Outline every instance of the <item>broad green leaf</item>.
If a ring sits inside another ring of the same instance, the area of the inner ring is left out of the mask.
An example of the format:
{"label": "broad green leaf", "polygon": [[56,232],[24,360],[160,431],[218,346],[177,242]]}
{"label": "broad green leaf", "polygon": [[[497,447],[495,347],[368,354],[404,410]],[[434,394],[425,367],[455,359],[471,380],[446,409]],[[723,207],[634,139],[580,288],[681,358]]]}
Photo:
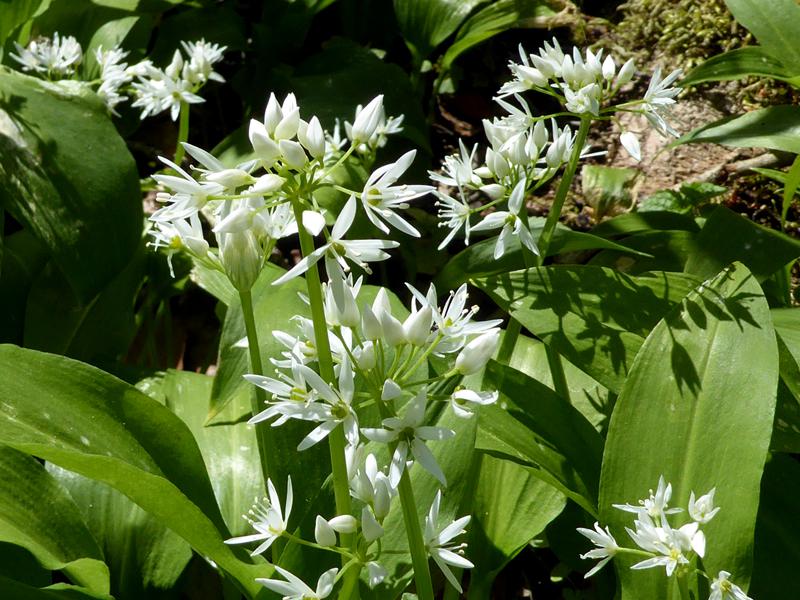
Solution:
{"label": "broad green leaf", "polygon": [[760,76],[786,80],[800,74],[800,69],[793,73],[788,71],[780,60],[759,46],[747,46],[729,51],[712,57],[693,69],[679,84],[684,87],[708,81],[732,80],[751,76]]}
{"label": "broad green leaf", "polygon": [[120,492],[108,485],[48,463],[48,470],[67,490],[82,512],[84,519],[101,546],[111,575],[111,593],[118,600],[137,600],[144,597],[163,598],[163,591],[173,588],[192,557],[191,548],[184,540],[142,509]]}
{"label": "broad green leaf", "polygon": [[77,507],[65,489],[48,473],[40,462],[30,456],[6,446],[0,446],[0,480],[4,481],[0,489],[0,540],[20,545],[34,554],[41,565],[51,570],[62,570],[76,583],[101,594],[109,592],[109,571],[103,560],[103,554],[83,519]]}
{"label": "broad green leaf", "polygon": [[800,22],[800,9],[794,0],[725,0],[729,9],[737,21],[752,33],[766,52],[779,59],[789,73],[800,76],[800,49],[797,44],[798,26]]}
{"label": "broad green leaf", "polygon": [[35,279],[29,291],[26,309],[23,342],[26,347],[64,355],[101,366],[112,365],[115,359],[126,352],[135,334],[134,303],[144,277],[145,257],[144,247],[140,247],[129,264],[89,301],[83,302],[77,298],[63,273],[57,269],[53,263],[48,263]]}
{"label": "broad green leaf", "polygon": [[[632,515],[613,508],[612,503],[634,503],[654,489],[661,474],[673,487],[672,506],[686,507],[691,490],[700,495],[716,487],[715,503],[722,511],[704,528],[708,542],[703,565],[710,574],[723,569],[732,573],[732,579],[746,589],[750,577],[754,529],[758,504],[758,487],[767,454],[772,427],[778,378],[778,355],[768,307],[755,277],[742,265],[737,263],[687,296],[677,308],[656,325],[639,352],[615,406],[605,447],[600,487],[600,522],[609,525],[618,540],[628,539],[623,527],[632,525]],[[616,560],[624,598],[677,598],[677,586],[660,571],[630,571],[632,560],[621,557]],[[686,512],[671,519],[675,527],[687,520]]]}
{"label": "broad green leaf", "polygon": [[649,254],[650,257],[631,256],[630,254],[612,250],[603,250],[593,257],[587,264],[598,266],[611,267],[618,271],[633,275],[637,275],[651,271],[665,271],[682,272],[688,258],[695,246],[696,233],[683,230],[675,231],[649,231],[634,234],[619,240],[628,247]]}
{"label": "broad green leaf", "polygon": [[213,377],[184,371],[169,370],[165,376],[163,388],[166,404],[174,412],[189,426],[202,452],[220,509],[227,525],[233,535],[242,535],[251,532],[251,527],[242,517],[251,507],[255,498],[263,495],[266,488],[262,477],[258,449],[253,426],[240,419],[244,415],[249,415],[250,409],[249,388],[239,391],[219,417],[220,424],[205,426],[208,403],[211,394]]}
{"label": "broad green leaf", "polygon": [[227,307],[231,306],[238,303],[238,293],[224,273],[198,262],[194,263],[191,275],[192,280],[222,303]]}
{"label": "broad green leaf", "polygon": [[674,144],[695,143],[716,143],[736,147],[762,147],[800,155],[800,107],[791,105],[769,107],[753,111],[740,116],[728,117],[693,130],[680,138]]}
{"label": "broad green leaf", "polygon": [[140,243],[142,227],[142,208],[136,164],[107,115],[104,105],[90,92],[76,94],[74,86],[50,83],[0,68],[0,197],[5,207],[16,219],[43,241],[81,302],[89,302],[130,262]]}
{"label": "broad green leaf", "polygon": [[797,509],[796,500],[800,495],[800,465],[794,457],[775,455],[767,463],[761,483],[761,494],[756,525],[753,573],[749,594],[753,598],[765,599],[786,597],[787,590],[796,589],[796,567],[800,562],[800,539],[796,536],[800,528],[800,513]]}
{"label": "broad green leaf", "polygon": [[695,182],[681,185],[680,190],[665,190],[659,191],[642,201],[636,209],[640,213],[656,211],[669,211],[690,214],[696,209],[713,199],[727,192],[727,188],[706,182]]}
{"label": "broad green leaf", "polygon": [[[485,240],[472,244],[452,258],[442,270],[436,280],[437,287],[444,289],[455,289],[461,284],[474,277],[482,277],[521,269],[525,267],[521,243],[515,238],[502,257],[498,259],[494,258],[495,239]],[[636,255],[641,253],[618,243],[587,233],[574,231],[558,223],[554,232],[551,244],[548,249],[548,256],[584,250],[609,249]],[[545,218],[531,218],[530,228],[535,240],[540,235],[544,225]]]}
{"label": "broad green leaf", "polygon": [[694,219],[688,216],[670,211],[648,211],[646,212],[632,212],[617,216],[602,222],[592,230],[592,234],[602,237],[609,237],[647,232],[652,230],[665,231],[682,230],[696,233],[700,229]]}
{"label": "broad green leaf", "polygon": [[0,575],[0,589],[3,593],[3,600],[114,600],[110,595],[95,593],[85,588],[66,584],[57,584],[42,588],[38,588],[4,577]]}
{"label": "broad green leaf", "polygon": [[407,45],[415,56],[418,63],[427,58],[431,51],[453,33],[476,7],[487,2],[487,0],[394,0],[394,10],[399,28]]}
{"label": "broad green leaf", "polygon": [[0,48],[4,45],[6,41],[16,28],[30,19],[34,14],[41,4],[43,0],[0,0]]}
{"label": "broad green leaf", "polygon": [[709,216],[700,234],[696,239],[694,249],[686,263],[685,272],[701,278],[709,278],[734,261],[742,261],[759,280],[764,279],[800,255],[800,242],[780,232],[759,225],[723,206],[717,206]]}
{"label": "broad green leaf", "polygon": [[3,317],[0,321],[0,341],[23,344],[25,314],[29,291],[33,283],[47,262],[49,253],[43,243],[27,230],[20,230],[9,236],[5,237],[2,267],[0,271],[0,313]]}
{"label": "broad green leaf", "polygon": [[554,266],[513,272],[503,275],[476,279],[475,284],[486,292],[505,310],[528,330],[614,393],[619,391],[644,339],[659,320],[699,282],[693,277],[677,273],[659,272],[633,277],[606,268],[589,266]]}
{"label": "broad green leaf", "polygon": [[9,578],[21,583],[36,587],[44,587],[50,584],[52,580],[52,572],[42,566],[31,552],[20,546],[5,542],[0,542],[0,577]]}
{"label": "broad green leaf", "polygon": [[466,21],[459,29],[452,45],[448,48],[440,62],[442,70],[446,72],[462,53],[485,40],[509,29],[520,27],[529,28],[548,28],[556,24],[558,17],[563,16],[568,20],[568,4],[557,0],[498,0],[480,10]]}
{"label": "broad green leaf", "polygon": [[[597,430],[602,433],[607,427],[613,402],[608,390],[584,372],[561,357],[561,361],[569,395],[569,403],[577,409],[592,425]],[[555,391],[545,344],[521,334],[517,339],[512,355],[507,365]]]}
{"label": "broad green leaf", "polygon": [[[511,458],[526,457],[557,480],[561,490],[573,497],[578,496],[584,503],[592,507],[596,506],[603,442],[601,437],[588,420],[566,400],[541,383],[516,370],[492,361],[487,367],[485,378],[487,385],[498,390],[502,395],[504,408],[482,412],[480,423],[481,435],[485,430],[488,436],[516,449]],[[514,432],[503,433],[503,425],[507,425],[516,420],[520,425],[513,424]],[[531,451],[532,446],[540,446],[536,452],[544,458],[539,461]],[[522,431],[526,431],[525,441],[517,439]],[[481,448],[490,449],[489,445],[483,444]],[[507,413],[508,417],[500,417],[501,413]],[[502,452],[499,446],[494,452]]]}
{"label": "broad green leaf", "polygon": [[565,496],[530,473],[528,469],[512,462],[498,459],[489,455],[483,455],[480,459],[480,468],[471,508],[472,519],[469,526],[469,558],[476,565],[470,572],[470,582],[467,598],[482,599],[491,597],[491,585],[502,568],[548,525],[563,509],[566,503]]}
{"label": "broad green leaf", "polygon": [[638,173],[637,169],[611,167],[600,165],[583,165],[581,172],[581,181],[583,195],[586,201],[594,210],[595,217],[598,221],[615,210],[630,208],[633,202],[631,187]]}
{"label": "broad green leaf", "polygon": [[5,345],[0,347],[0,380],[5,382],[0,391],[0,442],[80,474],[109,484],[126,495],[192,545],[197,552],[211,559],[232,577],[249,597],[255,597],[259,589],[253,577],[271,573],[269,565],[255,566],[238,559],[245,554],[222,543],[229,535],[217,505],[201,454],[188,428],[166,408],[127,384],[90,366],[62,357]]}

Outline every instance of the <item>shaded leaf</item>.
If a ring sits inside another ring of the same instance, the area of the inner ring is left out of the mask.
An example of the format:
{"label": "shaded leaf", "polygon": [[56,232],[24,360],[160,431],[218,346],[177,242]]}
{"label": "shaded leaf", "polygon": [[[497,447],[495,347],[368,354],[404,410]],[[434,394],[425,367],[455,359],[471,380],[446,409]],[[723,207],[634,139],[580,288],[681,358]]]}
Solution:
{"label": "shaded leaf", "polygon": [[788,71],[780,60],[759,46],[747,46],[729,51],[712,57],[693,69],[679,84],[684,87],[708,81],[734,80],[750,76],[759,76],[785,80],[789,79],[796,75],[800,75],[800,68],[795,74]]}
{"label": "shaded leaf", "polygon": [[[708,541],[703,568],[714,574],[723,569],[732,572],[732,580],[746,589],[751,567],[753,535],[758,504],[758,487],[767,454],[772,427],[778,372],[778,356],[767,304],[756,280],[743,265],[736,264],[698,288],[655,327],[638,354],[616,404],[606,442],[600,486],[600,521],[610,526],[617,539],[627,539],[623,527],[632,523],[632,515],[613,508],[612,503],[634,503],[654,488],[660,475],[673,484],[672,506],[686,507],[691,490],[700,495],[716,487],[715,504],[722,507],[720,514],[704,528]],[[630,570],[631,558],[615,560],[624,598],[678,598],[674,579],[665,578],[663,572]],[[675,527],[688,519],[685,512],[671,519]]]}
{"label": "shaded leaf", "polygon": [[800,50],[797,46],[798,23],[800,22],[800,7],[792,0],[725,0],[729,9],[737,21],[752,33],[766,52],[775,57],[779,57],[786,70],[794,75],[800,75]]}

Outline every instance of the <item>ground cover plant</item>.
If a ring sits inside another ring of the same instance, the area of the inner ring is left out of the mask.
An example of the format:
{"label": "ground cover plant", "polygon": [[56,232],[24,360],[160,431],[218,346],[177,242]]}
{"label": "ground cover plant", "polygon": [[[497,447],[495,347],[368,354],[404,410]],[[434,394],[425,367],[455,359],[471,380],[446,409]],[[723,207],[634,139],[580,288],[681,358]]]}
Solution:
{"label": "ground cover plant", "polygon": [[[796,586],[800,429],[800,344],[795,263],[800,256],[794,197],[800,184],[795,105],[732,103],[724,119],[687,128],[680,107],[721,92],[710,83],[751,78],[766,103],[793,97],[798,5],[792,0],[726,0],[707,19],[681,18],[682,3],[663,17],[677,29],[656,36],[666,51],[621,47],[617,41],[655,35],[640,16],[650,0],[591,7],[561,0],[229,1],[132,0],[12,0],[0,6],[0,469],[0,589],[2,598],[447,599],[517,598],[723,600],[786,598]],[[655,164],[682,151],[704,166],[671,186],[659,187]],[[750,152],[713,169],[701,160],[713,143]],[[692,22],[705,29],[709,56],[682,48]],[[706,28],[733,24],[739,38],[724,44]]]}

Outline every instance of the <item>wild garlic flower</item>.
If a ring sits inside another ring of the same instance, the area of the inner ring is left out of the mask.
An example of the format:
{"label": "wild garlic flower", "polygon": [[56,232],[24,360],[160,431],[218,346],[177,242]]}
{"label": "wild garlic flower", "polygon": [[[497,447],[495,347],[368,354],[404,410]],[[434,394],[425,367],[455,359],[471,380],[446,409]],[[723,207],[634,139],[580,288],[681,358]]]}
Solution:
{"label": "wild garlic flower", "polygon": [[357,152],[363,153],[373,152],[386,144],[388,136],[401,132],[404,116],[386,118],[383,102],[383,95],[379,95],[365,106],[357,105],[353,124],[346,120],[344,124],[346,134],[353,144]]}
{"label": "wild garlic flower", "polygon": [[456,436],[454,431],[441,427],[424,425],[427,402],[427,390],[423,387],[418,394],[408,403],[404,416],[387,418],[382,421],[384,428],[362,428],[361,432],[369,440],[382,443],[398,442],[392,457],[389,473],[389,480],[392,487],[397,487],[405,467],[409,452],[419,464],[439,481],[442,485],[446,485],[445,476],[425,442],[446,440]]}
{"label": "wild garlic flower", "polygon": [[364,461],[363,466],[359,467],[355,474],[351,479],[350,484],[351,495],[370,507],[375,518],[379,521],[383,521],[389,513],[392,498],[397,494],[396,488],[391,483],[389,478],[378,466],[377,460],[373,454],[368,454]]}
{"label": "wild garlic flower", "polygon": [[101,83],[98,89],[97,93],[112,113],[116,114],[115,107],[127,98],[121,93],[121,89],[128,85],[134,77],[127,70],[127,63],[122,62],[128,54],[117,46],[105,51],[100,45],[95,51],[95,58],[101,70]]}
{"label": "wild garlic flower", "polygon": [[287,529],[293,505],[293,491],[291,481],[291,475],[287,480],[287,488],[285,505],[282,510],[277,490],[271,480],[267,480],[269,499],[265,498],[255,504],[248,514],[243,516],[258,533],[231,538],[225,541],[226,544],[243,544],[258,541],[263,542],[251,552],[251,556],[261,554],[267,550]]}
{"label": "wild garlic flower", "polygon": [[475,409],[479,406],[486,406],[496,403],[499,396],[497,391],[476,391],[464,388],[458,388],[450,395],[450,405],[455,415],[461,418],[472,418],[475,414]]}
{"label": "wild garlic flower", "polygon": [[462,590],[460,583],[450,569],[451,566],[463,569],[472,569],[475,565],[462,555],[467,543],[455,544],[450,543],[452,539],[467,532],[465,528],[471,520],[471,516],[464,516],[444,526],[439,526],[439,513],[441,498],[441,490],[437,492],[426,519],[424,536],[425,546],[428,553],[440,569],[450,584],[461,594]]}
{"label": "wild garlic flower", "polygon": [[718,575],[711,583],[711,593],[708,600],[753,600],[741,588],[734,584],[729,579],[731,574],[727,571],[721,570]]}
{"label": "wild garlic flower", "polygon": [[472,232],[492,230],[502,228],[497,239],[494,252],[495,260],[501,258],[511,246],[514,239],[518,239],[525,247],[535,254],[539,254],[538,248],[530,232],[525,218],[520,215],[523,205],[527,181],[523,178],[514,188],[509,198],[507,211],[496,211],[489,214],[481,221],[472,227]]}
{"label": "wild garlic flower", "polygon": [[282,596],[282,600],[322,600],[330,595],[334,587],[338,568],[333,568],[326,571],[319,578],[315,589],[310,588],[299,578],[287,570],[277,565],[273,566],[285,580],[264,578],[257,578],[256,582],[270,590]]}
{"label": "wild garlic flower", "polygon": [[608,526],[604,529],[600,527],[599,523],[595,521],[594,530],[583,528],[577,528],[577,531],[589,539],[597,547],[584,554],[580,555],[581,559],[602,559],[591,570],[586,573],[584,577],[588,578],[596,573],[615,556],[620,548],[613,536],[610,532]]}
{"label": "wild garlic flower", "polygon": [[663,519],[666,515],[680,513],[683,509],[678,507],[672,508],[667,508],[672,494],[672,484],[666,482],[663,476],[660,476],[655,493],[651,488],[649,497],[645,499],[640,500],[638,505],[622,504],[614,504],[613,506],[620,510],[637,514],[644,512],[652,519]]}
{"label": "wild garlic flower", "polygon": [[31,41],[26,48],[14,43],[17,54],[9,54],[13,59],[21,65],[23,71],[32,72],[43,74],[52,79],[61,78],[73,75],[83,58],[82,48],[75,38],[71,36],[60,36],[59,33],[54,33],[53,38],[40,37]]}

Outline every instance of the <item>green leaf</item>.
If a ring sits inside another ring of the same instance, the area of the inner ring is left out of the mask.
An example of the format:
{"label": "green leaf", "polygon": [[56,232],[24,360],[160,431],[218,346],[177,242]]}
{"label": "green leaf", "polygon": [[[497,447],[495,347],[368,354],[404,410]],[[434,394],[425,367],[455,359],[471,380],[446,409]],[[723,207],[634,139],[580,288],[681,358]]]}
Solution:
{"label": "green leaf", "polygon": [[489,0],[394,0],[395,15],[401,32],[406,43],[416,58],[417,63],[428,57],[432,50],[441,43],[455,31],[473,10],[477,6]]}
{"label": "green leaf", "polygon": [[0,271],[0,313],[3,317],[0,321],[0,341],[22,344],[23,339],[25,314],[29,291],[34,281],[47,262],[49,254],[46,247],[28,230],[20,230],[9,236],[5,237],[2,267]]}
{"label": "green leaf", "polygon": [[[568,4],[557,0],[497,0],[470,17],[460,28],[452,45],[448,48],[440,62],[442,71],[448,71],[456,59],[464,52],[476,45],[506,30],[519,27],[532,28],[548,28],[554,25],[559,15],[568,15]],[[558,13],[553,7],[554,5],[563,13]]]}
{"label": "green leaf", "polygon": [[590,266],[554,266],[520,271],[475,280],[475,284],[489,294],[497,304],[530,331],[568,360],[615,393],[619,391],[644,339],[659,320],[698,283],[697,279],[682,274],[663,272],[633,277],[605,268]]}
{"label": "green leaf", "polygon": [[5,207],[16,219],[44,242],[81,302],[89,302],[121,271],[129,264],[140,243],[142,227],[142,208],[135,162],[107,116],[104,105],[91,93],[73,93],[74,86],[53,84],[0,68],[0,196]]}
{"label": "green leaf", "polygon": [[190,428],[202,452],[217,500],[228,528],[233,535],[243,535],[251,530],[250,525],[241,517],[251,508],[254,498],[263,495],[265,484],[262,477],[258,449],[253,426],[240,419],[250,413],[249,387],[239,391],[217,419],[225,423],[206,426],[207,408],[214,378],[204,375],[183,371],[169,370],[164,380],[163,391],[166,403]]}
{"label": "green leaf", "polygon": [[669,211],[689,214],[695,209],[705,204],[712,199],[727,192],[727,188],[706,182],[696,182],[682,185],[679,191],[671,190],[664,190],[657,192],[640,203],[637,209],[640,212],[663,211]]}
{"label": "green leaf", "polygon": [[88,302],[82,302],[76,296],[65,277],[52,263],[48,263],[35,279],[29,291],[26,309],[23,341],[26,347],[65,355],[100,366],[113,365],[115,358],[126,352],[136,332],[134,316],[134,301],[141,286],[144,273],[145,250],[141,246],[128,265]]}
{"label": "green leaf", "polygon": [[633,200],[631,193],[631,187],[638,172],[635,168],[618,168],[599,165],[583,165],[581,172],[581,181],[583,195],[587,202],[595,211],[595,216],[598,221],[604,216],[616,209],[631,207]]}
{"label": "green leaf", "polygon": [[0,588],[3,592],[3,600],[114,600],[110,595],[95,593],[85,588],[64,584],[57,584],[43,588],[38,588],[4,577],[0,575]]}
{"label": "green leaf", "polygon": [[107,483],[123,493],[227,572],[252,599],[259,591],[253,577],[271,573],[269,566],[257,567],[238,559],[245,554],[222,543],[229,535],[216,503],[202,457],[190,432],[181,420],[160,404],[123,382],[92,367],[70,359],[6,345],[0,347],[0,377],[5,383],[0,389],[0,438],[5,444],[91,478]]}
{"label": "green leaf", "polygon": [[0,0],[0,48],[4,45],[6,41],[16,28],[30,19],[34,14],[41,4],[43,0]]}
{"label": "green leaf", "polygon": [[192,557],[192,550],[185,541],[113,487],[49,463],[46,467],[50,473],[69,493],[82,512],[84,519],[101,546],[111,575],[111,593],[119,600],[137,600],[144,597],[162,598],[157,592],[173,588]]}
{"label": "green leaf", "polygon": [[800,530],[800,514],[797,510],[795,499],[800,497],[800,466],[796,460],[788,456],[775,455],[766,465],[761,483],[761,496],[755,534],[754,563],[753,574],[749,594],[754,598],[784,598],[787,591],[796,587],[796,565],[800,564],[800,541],[795,533]]}
{"label": "green leaf", "polygon": [[749,76],[759,76],[785,80],[791,79],[795,75],[799,75],[800,71],[791,74],[784,66],[782,62],[760,46],[747,46],[729,51],[712,57],[693,69],[679,84],[684,87],[695,85],[702,82],[740,79]]}
{"label": "green leaf", "polygon": [[[461,284],[474,277],[482,277],[521,269],[525,267],[521,244],[515,237],[500,260],[494,258],[495,239],[485,240],[472,244],[452,258],[437,276],[436,285],[441,289],[455,289]],[[558,223],[548,250],[548,256],[584,250],[603,249],[610,249],[635,255],[642,254],[617,243],[594,235],[572,230]],[[531,218],[530,223],[531,232],[536,240],[544,226],[545,218]]]}
{"label": "green leaf", "polygon": [[674,144],[695,143],[716,143],[736,147],[762,147],[800,155],[800,107],[791,105],[769,107],[753,111],[740,116],[728,117],[693,130],[680,138]]}
{"label": "green leaf", "polygon": [[646,212],[636,212],[628,213],[611,218],[597,225],[592,231],[594,235],[602,237],[611,237],[621,235],[647,232],[652,230],[663,231],[682,230],[696,233],[700,229],[694,219],[688,216],[668,211],[648,211]]}
{"label": "green leaf", "polygon": [[611,267],[618,271],[633,275],[637,275],[652,271],[666,271],[683,272],[686,262],[694,247],[696,234],[688,231],[680,230],[678,231],[652,231],[637,233],[619,240],[628,247],[648,254],[652,257],[634,257],[627,253],[611,250],[605,250],[600,252],[591,259],[588,264],[598,266]]}
{"label": "green leaf", "polygon": [[537,478],[526,468],[512,462],[498,459],[489,455],[483,455],[480,460],[480,468],[471,509],[472,519],[469,526],[468,557],[476,565],[470,572],[470,584],[468,590],[468,598],[479,599],[490,597],[492,583],[499,572],[564,509],[567,498],[556,489]]}
{"label": "green leaf", "polygon": [[62,570],[76,583],[101,594],[109,592],[109,571],[103,561],[103,554],[85,523],[77,507],[67,492],[45,469],[39,461],[23,453],[5,446],[0,446],[0,479],[4,483],[0,490],[0,540],[22,546],[34,554],[41,565],[51,570]]}
{"label": "green leaf", "polygon": [[686,263],[685,272],[701,278],[708,278],[715,275],[727,265],[738,260],[745,264],[759,280],[763,280],[794,259],[800,256],[800,242],[780,232],[759,225],[723,206],[717,206],[708,217],[700,234],[696,239],[694,249]]}
{"label": "green leaf", "polygon": [[[549,452],[557,453],[560,457],[557,470],[550,470],[547,464],[539,465],[558,479],[562,486],[578,494],[592,506],[596,505],[603,445],[602,438],[589,421],[572,405],[543,384],[514,369],[491,361],[487,367],[485,379],[490,387],[495,387],[508,402],[507,413],[528,429],[530,441],[547,447]],[[481,428],[486,427],[498,435],[498,427],[490,423],[491,417],[487,412],[487,418],[481,418]],[[508,445],[515,446],[514,438],[510,436],[504,440]]]}
{"label": "green leaf", "polygon": [[725,0],[728,7],[736,20],[751,32],[756,38],[765,51],[775,57],[779,57],[787,71],[795,75],[800,75],[800,50],[797,45],[798,25],[800,21],[800,9],[794,0]]}
{"label": "green leaf", "polygon": [[[767,454],[773,420],[778,372],[778,356],[768,306],[755,277],[742,265],[736,264],[693,292],[653,329],[637,356],[614,409],[605,448],[600,487],[600,523],[608,524],[618,540],[628,539],[623,527],[632,524],[632,515],[613,508],[612,503],[634,503],[655,487],[661,474],[673,487],[672,506],[686,507],[691,490],[701,495],[716,487],[715,503],[723,509],[705,528],[708,542],[703,564],[706,571],[715,575],[722,568],[732,573],[732,579],[745,589],[750,576],[753,538],[758,502],[758,487]],[[630,571],[631,559],[619,557],[616,561],[624,598],[677,598],[677,586],[660,571]],[[671,519],[674,526],[686,521],[686,512]]]}

